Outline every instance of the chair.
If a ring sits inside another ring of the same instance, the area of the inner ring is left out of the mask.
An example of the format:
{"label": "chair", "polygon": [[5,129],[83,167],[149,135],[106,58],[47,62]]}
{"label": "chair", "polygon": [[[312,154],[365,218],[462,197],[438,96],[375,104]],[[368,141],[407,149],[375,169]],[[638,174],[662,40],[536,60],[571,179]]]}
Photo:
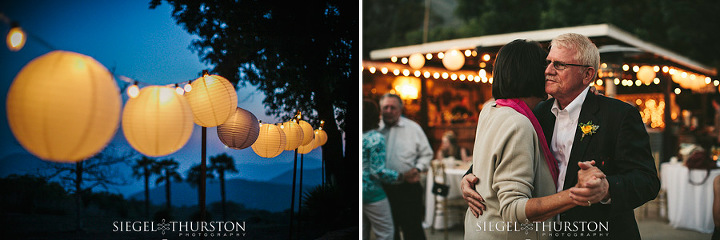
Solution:
{"label": "chair", "polygon": [[433,173],[433,181],[432,192],[436,200],[433,209],[433,216],[431,222],[431,233],[434,234],[435,227],[435,221],[437,217],[438,210],[442,210],[444,223],[445,226],[444,231],[445,239],[448,239],[448,219],[450,216],[448,211],[448,207],[463,209],[467,206],[463,199],[455,199],[449,200],[448,197],[449,188],[445,181],[447,178],[445,171],[445,165],[442,160],[433,160],[431,163],[431,169]]}

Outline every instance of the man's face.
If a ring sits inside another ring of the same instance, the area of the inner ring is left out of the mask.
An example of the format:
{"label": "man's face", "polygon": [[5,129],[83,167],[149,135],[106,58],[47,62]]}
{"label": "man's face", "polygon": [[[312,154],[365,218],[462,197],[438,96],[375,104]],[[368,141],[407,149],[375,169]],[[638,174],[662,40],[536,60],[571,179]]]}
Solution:
{"label": "man's face", "polygon": [[[545,70],[546,81],[545,84],[545,91],[549,94],[556,98],[564,98],[573,97],[580,93],[589,83],[589,77],[586,84],[583,82],[589,67],[575,66],[568,65],[566,69],[562,70],[558,70],[554,68],[553,64],[548,64]],[[558,46],[553,46],[548,54],[546,60],[549,62],[557,62],[567,64],[582,64],[575,58],[576,50],[565,48]]]}
{"label": "man's face", "polygon": [[382,117],[383,121],[386,125],[391,126],[395,125],[398,121],[402,112],[400,102],[396,98],[392,97],[386,97],[381,100],[380,105],[382,113]]}

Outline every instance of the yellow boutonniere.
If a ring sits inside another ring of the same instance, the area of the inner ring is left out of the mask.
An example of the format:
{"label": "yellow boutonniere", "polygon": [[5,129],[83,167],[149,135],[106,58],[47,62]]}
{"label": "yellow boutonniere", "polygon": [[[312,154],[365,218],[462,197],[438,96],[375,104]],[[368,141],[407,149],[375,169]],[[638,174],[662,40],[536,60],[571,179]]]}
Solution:
{"label": "yellow boutonniere", "polygon": [[578,124],[580,129],[582,132],[581,141],[583,140],[586,135],[590,135],[594,134],[599,127],[598,125],[595,125],[591,122],[593,121],[590,121],[586,123],[580,123]]}

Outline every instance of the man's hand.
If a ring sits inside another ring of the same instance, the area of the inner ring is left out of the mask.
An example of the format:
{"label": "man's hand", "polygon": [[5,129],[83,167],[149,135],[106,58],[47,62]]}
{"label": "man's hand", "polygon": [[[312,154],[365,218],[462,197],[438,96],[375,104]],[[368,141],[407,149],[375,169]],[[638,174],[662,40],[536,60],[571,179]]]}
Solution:
{"label": "man's hand", "polygon": [[596,203],[609,198],[609,184],[604,173],[601,170],[594,166],[595,162],[593,160],[589,162],[577,162],[580,169],[578,172],[578,182],[576,186],[570,189],[570,196],[574,203],[580,206],[588,206],[592,203]]}
{"label": "man's hand", "polygon": [[467,174],[462,178],[461,183],[461,189],[463,197],[468,204],[471,211],[476,218],[484,212],[486,208],[484,204],[484,200],[480,194],[476,192],[474,186],[478,183],[479,179],[475,175],[471,174]]}
{"label": "man's hand", "polygon": [[420,180],[420,176],[419,172],[417,168],[413,168],[404,173],[403,174],[404,181],[408,183],[415,183],[419,181]]}

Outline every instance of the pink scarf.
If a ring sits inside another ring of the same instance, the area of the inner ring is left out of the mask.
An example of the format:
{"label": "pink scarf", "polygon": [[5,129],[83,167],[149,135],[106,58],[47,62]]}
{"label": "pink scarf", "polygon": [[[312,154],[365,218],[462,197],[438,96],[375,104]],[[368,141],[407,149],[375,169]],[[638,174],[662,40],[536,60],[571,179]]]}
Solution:
{"label": "pink scarf", "polygon": [[545,136],[539,123],[537,119],[527,105],[521,100],[517,98],[511,99],[497,99],[496,104],[500,106],[506,106],[511,108],[522,114],[528,118],[531,122],[537,134],[540,141],[545,159],[551,174],[552,174],[555,185],[557,188],[558,180],[558,174],[559,176],[557,161],[552,153],[549,149]]}

